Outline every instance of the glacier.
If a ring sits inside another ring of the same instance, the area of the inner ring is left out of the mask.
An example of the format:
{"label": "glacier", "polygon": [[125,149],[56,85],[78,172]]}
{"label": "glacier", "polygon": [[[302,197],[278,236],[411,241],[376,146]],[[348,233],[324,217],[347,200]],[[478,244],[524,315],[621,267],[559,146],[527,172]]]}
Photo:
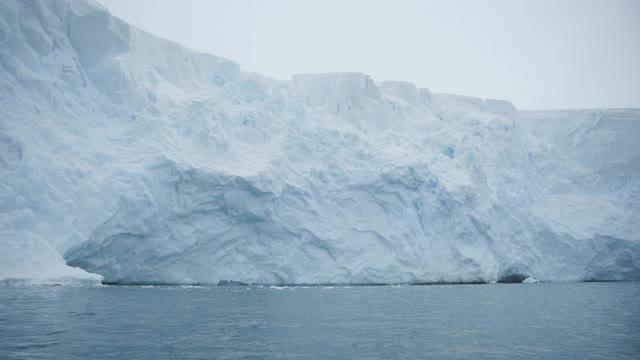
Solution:
{"label": "glacier", "polygon": [[0,282],[170,284],[348,284],[521,281],[528,278],[549,281],[640,280],[640,108],[550,111],[520,111],[507,101],[434,93],[404,81],[375,81],[363,73],[300,74],[285,82],[241,70],[239,65],[227,59],[196,52],[133,27],[94,2],[82,0],[4,0],[0,6]]}

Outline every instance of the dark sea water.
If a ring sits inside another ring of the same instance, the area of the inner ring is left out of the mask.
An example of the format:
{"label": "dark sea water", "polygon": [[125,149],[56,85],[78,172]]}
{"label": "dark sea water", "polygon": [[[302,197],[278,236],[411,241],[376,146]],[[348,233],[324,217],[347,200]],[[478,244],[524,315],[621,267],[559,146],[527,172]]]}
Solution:
{"label": "dark sea water", "polygon": [[356,359],[640,359],[640,283],[572,283],[568,284],[336,287],[132,287],[120,286],[88,287],[0,287],[0,359]]}

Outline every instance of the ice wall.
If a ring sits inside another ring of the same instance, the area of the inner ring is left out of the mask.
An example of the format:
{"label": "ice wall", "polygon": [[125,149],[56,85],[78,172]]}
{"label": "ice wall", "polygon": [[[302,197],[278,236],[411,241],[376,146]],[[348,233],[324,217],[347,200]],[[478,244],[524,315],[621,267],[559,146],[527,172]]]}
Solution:
{"label": "ice wall", "polygon": [[254,283],[367,283],[486,282],[520,275],[549,281],[612,280],[640,279],[639,161],[639,110],[608,110],[549,112],[518,112],[510,102],[434,93],[406,82],[391,81],[375,82],[364,73],[300,74],[285,82],[242,71],[236,63],[210,55],[200,54],[132,27],[90,1],[0,1],[0,247],[0,277],[3,281],[68,282],[72,279],[129,283],[215,283],[226,280]]}

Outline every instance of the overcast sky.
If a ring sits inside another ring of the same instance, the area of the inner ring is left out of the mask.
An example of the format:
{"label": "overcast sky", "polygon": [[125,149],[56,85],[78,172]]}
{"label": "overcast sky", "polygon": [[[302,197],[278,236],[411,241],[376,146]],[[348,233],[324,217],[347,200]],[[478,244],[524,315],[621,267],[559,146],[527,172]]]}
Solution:
{"label": "overcast sky", "polygon": [[112,13],[143,29],[196,50],[222,56],[238,62],[243,69],[279,79],[288,79],[295,73],[354,71],[368,73],[375,80],[398,80],[409,81],[433,91],[511,100],[520,109],[619,107],[640,107],[640,0],[446,0],[435,1],[415,0],[312,0],[99,0]]}

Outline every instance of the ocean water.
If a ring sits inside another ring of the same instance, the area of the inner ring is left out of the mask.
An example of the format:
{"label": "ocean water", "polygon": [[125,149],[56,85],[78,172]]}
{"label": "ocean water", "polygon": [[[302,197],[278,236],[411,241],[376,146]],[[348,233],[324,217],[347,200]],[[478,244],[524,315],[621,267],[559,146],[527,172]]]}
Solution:
{"label": "ocean water", "polygon": [[556,284],[312,287],[155,287],[125,286],[81,287],[0,287],[0,359],[374,359],[640,359],[640,283],[568,283]]}

